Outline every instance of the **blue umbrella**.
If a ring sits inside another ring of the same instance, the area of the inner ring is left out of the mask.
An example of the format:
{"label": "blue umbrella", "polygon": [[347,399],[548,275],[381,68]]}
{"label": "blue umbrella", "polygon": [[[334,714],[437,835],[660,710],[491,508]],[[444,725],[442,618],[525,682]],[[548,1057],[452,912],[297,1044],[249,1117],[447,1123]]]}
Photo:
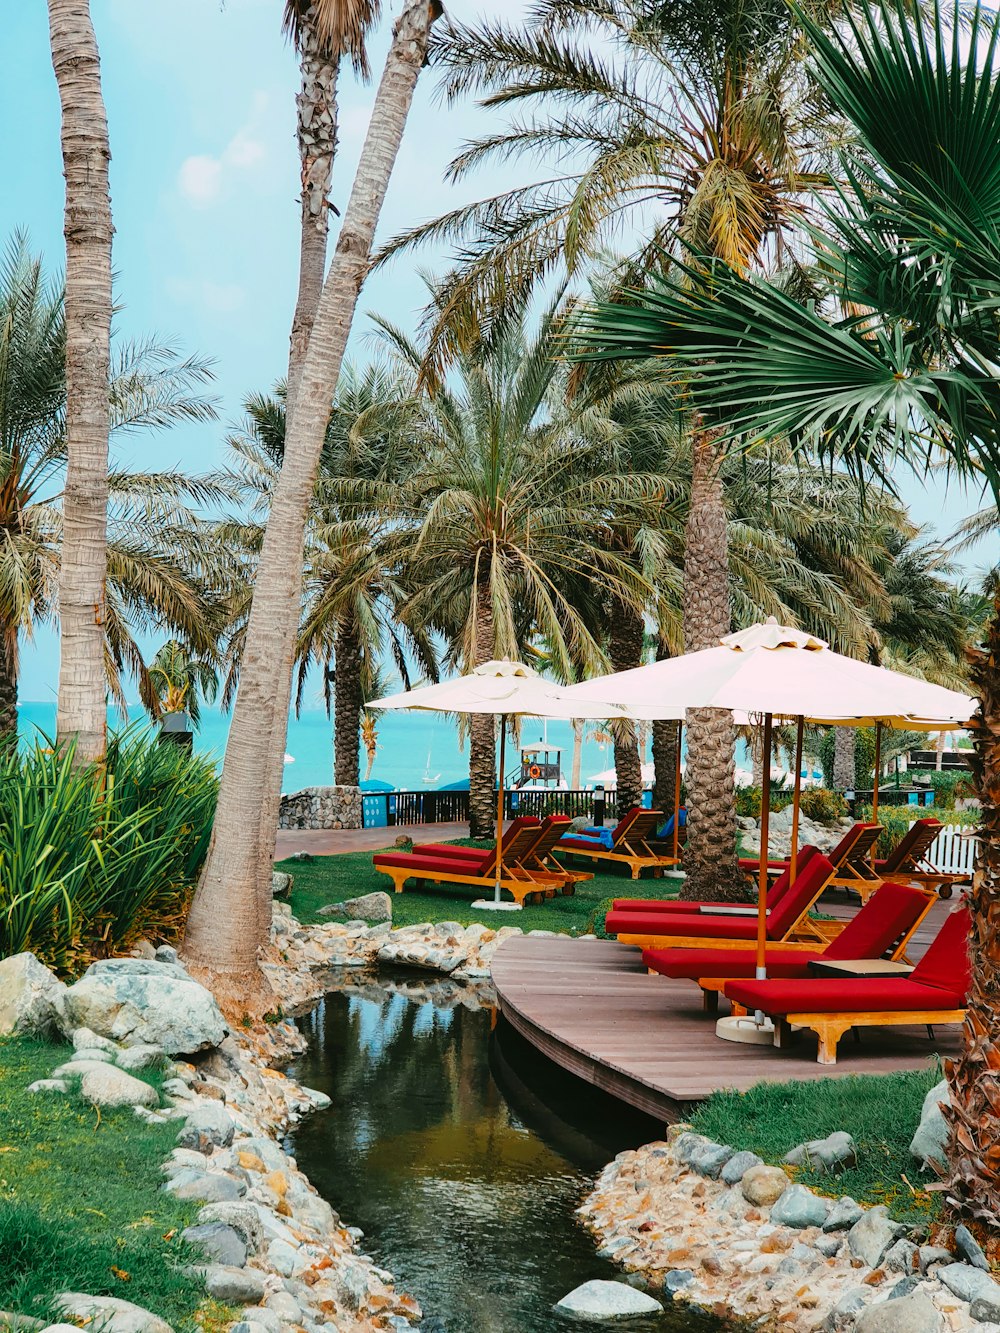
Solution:
{"label": "blue umbrella", "polygon": [[359,783],[361,791],[368,792],[386,793],[396,790],[392,785],[384,781],[375,779],[367,779]]}

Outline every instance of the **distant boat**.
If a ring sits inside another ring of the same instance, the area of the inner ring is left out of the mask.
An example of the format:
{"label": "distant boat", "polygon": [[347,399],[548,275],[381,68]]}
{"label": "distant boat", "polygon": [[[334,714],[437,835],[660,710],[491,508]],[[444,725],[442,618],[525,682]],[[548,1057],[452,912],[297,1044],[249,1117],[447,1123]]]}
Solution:
{"label": "distant boat", "polygon": [[284,764],[287,765],[292,764],[296,762],[294,756],[286,752],[284,756]]}
{"label": "distant boat", "polygon": [[429,749],[427,758],[427,762],[422,780],[423,785],[428,786],[433,786],[440,781],[442,774],[440,773],[432,775],[430,770],[431,760],[431,750]]}

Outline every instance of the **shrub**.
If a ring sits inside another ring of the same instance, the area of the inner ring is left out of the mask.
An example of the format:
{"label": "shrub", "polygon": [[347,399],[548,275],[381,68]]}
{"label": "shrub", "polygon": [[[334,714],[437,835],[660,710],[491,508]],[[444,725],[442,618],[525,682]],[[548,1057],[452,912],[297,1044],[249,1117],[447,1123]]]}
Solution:
{"label": "shrub", "polygon": [[831,823],[847,814],[848,808],[846,800],[839,794],[821,786],[802,789],[800,800],[800,811],[809,820]]}
{"label": "shrub", "polygon": [[[929,780],[929,784],[934,793],[934,803],[936,808],[945,809],[954,809],[958,798],[972,797],[974,793],[970,772],[962,770],[941,771],[935,770],[912,769],[906,775],[910,781],[918,777]],[[929,785],[925,781],[915,785]]]}
{"label": "shrub", "polygon": [[[878,822],[883,825],[883,831],[876,846],[875,853],[878,858],[884,858],[892,852],[908,831],[911,824],[918,818],[932,816],[940,820],[943,824],[968,827],[978,823],[977,812],[961,812],[923,808],[911,805],[892,806],[880,804],[878,812]],[[859,821],[870,822],[872,817],[872,806],[858,806],[856,816]]]}
{"label": "shrub", "polygon": [[0,956],[30,950],[59,972],[69,973],[92,958],[122,950],[145,933],[164,940],[180,933],[189,897],[208,846],[217,795],[217,778],[212,763],[173,746],[159,746],[150,732],[132,730],[112,740],[103,769],[73,768],[73,749],[40,744],[23,753],[11,751],[0,757]]}
{"label": "shrub", "polygon": [[[761,812],[761,788],[756,786],[736,788],[736,815],[759,818]],[[787,789],[772,786],[770,794],[770,809],[772,813],[777,813],[792,803],[792,793]]]}

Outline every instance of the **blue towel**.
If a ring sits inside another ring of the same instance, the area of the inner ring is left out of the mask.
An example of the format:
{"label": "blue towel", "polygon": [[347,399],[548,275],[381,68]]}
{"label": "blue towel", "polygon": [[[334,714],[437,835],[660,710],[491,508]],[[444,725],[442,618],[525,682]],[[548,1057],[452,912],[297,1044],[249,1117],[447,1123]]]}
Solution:
{"label": "blue towel", "polygon": [[614,848],[613,835],[613,829],[600,827],[588,827],[582,832],[569,835],[577,840],[593,842],[595,846],[600,846],[609,850]]}

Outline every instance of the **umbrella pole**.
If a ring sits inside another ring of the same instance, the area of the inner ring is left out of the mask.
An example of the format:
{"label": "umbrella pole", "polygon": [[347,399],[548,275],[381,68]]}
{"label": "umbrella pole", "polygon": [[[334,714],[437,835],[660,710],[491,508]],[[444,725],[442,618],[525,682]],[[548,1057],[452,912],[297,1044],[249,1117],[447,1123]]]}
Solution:
{"label": "umbrella pole", "polygon": [[803,752],[804,730],[804,716],[799,716],[797,724],[795,759],[795,776],[793,792],[793,816],[791,834],[790,863],[790,884],[794,884],[797,876],[798,844],[801,789],[801,773]]}
{"label": "umbrella pole", "polygon": [[[877,721],[875,725],[875,754],[873,784],[872,823],[878,823],[879,787],[881,764],[882,723]],[[874,866],[875,850],[873,846],[869,854],[870,863]]]}
{"label": "umbrella pole", "polygon": [[[772,715],[768,712],[764,716],[763,742],[764,758],[764,776],[762,786],[759,869],[758,878],[758,910],[755,975],[759,979],[766,979],[766,923],[768,876],[768,850],[770,803],[770,778],[772,735]],[[758,1023],[763,1022],[763,1016],[758,1014]]]}
{"label": "umbrella pole", "polygon": [[673,821],[672,846],[671,856],[675,864],[679,861],[679,825],[681,801],[682,768],[681,763],[681,752],[684,724],[682,720],[678,722],[675,768],[675,783]]}
{"label": "umbrella pole", "polygon": [[495,869],[495,893],[494,902],[499,904],[501,899],[502,858],[503,844],[504,800],[504,780],[506,723],[506,714],[500,714],[500,733],[499,758],[497,813]]}

